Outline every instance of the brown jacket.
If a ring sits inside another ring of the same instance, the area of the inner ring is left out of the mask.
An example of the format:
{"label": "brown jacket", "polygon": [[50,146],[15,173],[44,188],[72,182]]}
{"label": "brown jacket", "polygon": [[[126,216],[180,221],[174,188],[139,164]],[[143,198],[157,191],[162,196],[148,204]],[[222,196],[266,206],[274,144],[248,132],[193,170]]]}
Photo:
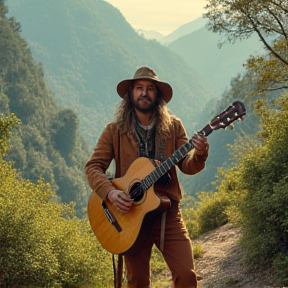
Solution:
{"label": "brown jacket", "polygon": [[[135,159],[139,158],[139,151],[135,136],[131,130],[125,129],[119,132],[116,125],[113,121],[105,127],[100,137],[92,155],[86,164],[85,169],[86,177],[92,190],[96,192],[103,200],[108,193],[115,188],[109,180],[107,180],[105,173],[114,157],[116,165],[115,177],[117,178],[125,175],[126,172]],[[180,118],[173,117],[173,123],[170,127],[170,134],[164,140],[156,131],[155,142],[155,158],[161,162],[165,160],[169,157],[186,142],[188,141],[188,138]],[[193,149],[176,165],[183,173],[191,175],[196,174],[204,168],[206,159],[209,154],[199,156],[195,154]],[[181,193],[175,167],[170,168],[171,180],[167,186],[166,191],[169,198],[173,200],[179,201],[181,197]]]}

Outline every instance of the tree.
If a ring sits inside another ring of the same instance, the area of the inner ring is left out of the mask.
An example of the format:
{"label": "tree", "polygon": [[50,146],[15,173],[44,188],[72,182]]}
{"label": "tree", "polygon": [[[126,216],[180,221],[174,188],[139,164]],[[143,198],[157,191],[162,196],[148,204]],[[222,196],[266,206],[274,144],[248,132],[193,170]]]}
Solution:
{"label": "tree", "polygon": [[5,16],[5,15],[8,11],[7,7],[4,5],[4,0],[0,0],[0,19]]}
{"label": "tree", "polygon": [[13,114],[8,115],[7,117],[2,117],[4,116],[0,114],[0,156],[6,155],[7,152],[9,147],[8,144],[8,140],[11,135],[11,129],[16,126],[20,124],[20,120]]}
{"label": "tree", "polygon": [[55,148],[59,151],[62,157],[69,163],[70,158],[72,153],[75,148],[76,141],[78,129],[78,121],[76,113],[70,109],[61,109],[57,114],[51,124],[52,133],[51,131],[52,140],[55,144]]}
{"label": "tree", "polygon": [[[277,97],[279,93],[281,93],[283,89],[288,89],[288,66],[284,63],[276,58],[270,53],[269,53],[265,55],[255,56],[250,56],[246,64],[248,71],[249,82],[254,84],[256,86],[253,92],[253,95],[259,94],[262,96],[263,93],[268,92],[269,94],[269,98]],[[280,55],[287,55],[287,45],[285,44],[285,40],[277,41],[273,46],[273,50],[276,51]]]}
{"label": "tree", "polygon": [[282,40],[287,51],[288,45],[288,2],[285,0],[209,0],[206,8],[208,11],[203,17],[210,19],[206,27],[214,32],[224,34],[228,41],[233,43],[237,39],[241,40],[250,37],[255,31],[266,48],[279,60],[283,63],[288,66],[288,55],[278,53],[269,42],[271,42],[269,37],[272,36]]}

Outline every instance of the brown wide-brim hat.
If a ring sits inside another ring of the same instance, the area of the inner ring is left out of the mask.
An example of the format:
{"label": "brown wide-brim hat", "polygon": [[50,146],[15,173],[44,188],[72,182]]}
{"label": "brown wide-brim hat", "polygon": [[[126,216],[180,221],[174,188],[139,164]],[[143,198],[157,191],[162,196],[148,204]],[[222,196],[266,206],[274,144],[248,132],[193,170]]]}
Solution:
{"label": "brown wide-brim hat", "polygon": [[126,98],[129,90],[135,80],[143,79],[153,81],[155,85],[160,90],[162,99],[167,103],[171,100],[173,93],[172,87],[167,83],[159,80],[157,75],[154,70],[147,67],[140,67],[135,73],[132,79],[127,79],[120,82],[117,86],[117,92],[121,98]]}

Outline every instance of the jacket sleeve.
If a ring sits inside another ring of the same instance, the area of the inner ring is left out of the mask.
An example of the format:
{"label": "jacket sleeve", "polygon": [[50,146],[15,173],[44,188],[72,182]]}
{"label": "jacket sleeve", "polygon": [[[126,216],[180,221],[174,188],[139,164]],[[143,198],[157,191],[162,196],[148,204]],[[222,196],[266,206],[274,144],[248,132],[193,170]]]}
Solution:
{"label": "jacket sleeve", "polygon": [[105,173],[114,157],[113,141],[113,137],[115,134],[115,130],[114,132],[110,123],[104,129],[100,136],[93,153],[89,160],[87,162],[85,166],[85,172],[86,178],[92,190],[95,192],[104,200],[109,192],[115,188],[110,181],[106,177]]}
{"label": "jacket sleeve", "polygon": [[[193,175],[201,171],[205,166],[205,162],[208,156],[208,152],[209,150],[208,148],[206,152],[204,155],[198,155],[195,153],[195,149],[192,149],[178,164],[179,169],[184,173],[189,175]],[[186,133],[185,129],[180,119],[176,119],[177,122],[175,126],[175,147],[176,151],[178,149],[184,144],[188,141],[188,137]]]}

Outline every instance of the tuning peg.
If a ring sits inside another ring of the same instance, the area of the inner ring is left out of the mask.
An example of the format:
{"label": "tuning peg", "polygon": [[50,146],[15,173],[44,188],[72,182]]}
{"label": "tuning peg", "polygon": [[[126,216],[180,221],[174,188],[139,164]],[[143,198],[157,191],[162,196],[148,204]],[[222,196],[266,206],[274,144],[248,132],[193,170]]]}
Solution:
{"label": "tuning peg", "polygon": [[227,130],[228,128],[230,130],[234,130],[234,128],[233,124],[229,124],[225,129]]}

